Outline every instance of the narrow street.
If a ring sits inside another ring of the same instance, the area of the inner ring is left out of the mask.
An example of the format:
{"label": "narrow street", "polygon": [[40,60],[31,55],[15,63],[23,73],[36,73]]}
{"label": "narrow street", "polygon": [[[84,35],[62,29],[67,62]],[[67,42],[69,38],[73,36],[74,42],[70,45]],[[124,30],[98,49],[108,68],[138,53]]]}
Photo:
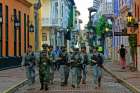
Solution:
{"label": "narrow street", "polygon": [[103,75],[102,85],[101,89],[94,89],[94,87],[92,83],[93,82],[92,77],[92,72],[91,67],[87,68],[89,69],[87,83],[86,85],[82,85],[81,83],[80,88],[72,88],[70,82],[71,84],[70,80],[71,82],[71,77],[69,78],[69,82],[68,86],[62,87],[60,85],[59,78],[59,74],[57,71],[55,74],[55,78],[54,82],[55,80],[54,84],[49,86],[49,91],[45,92],[47,91],[41,91],[39,90],[40,88],[39,80],[37,80],[37,82],[32,86],[28,87],[27,85],[18,90],[16,93],[133,93],[131,92],[126,88],[120,84],[107,73],[105,71]]}

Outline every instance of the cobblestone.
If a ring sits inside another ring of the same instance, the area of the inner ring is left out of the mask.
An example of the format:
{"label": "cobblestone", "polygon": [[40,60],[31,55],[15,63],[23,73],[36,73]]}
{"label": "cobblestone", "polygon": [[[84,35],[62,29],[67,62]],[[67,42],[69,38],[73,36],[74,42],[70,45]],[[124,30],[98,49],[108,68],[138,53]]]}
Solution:
{"label": "cobblestone", "polygon": [[61,87],[60,85],[59,74],[57,71],[55,74],[55,80],[54,84],[49,86],[49,91],[41,91],[39,90],[40,86],[38,79],[37,81],[34,85],[29,87],[27,86],[25,86],[15,93],[133,93],[131,92],[126,88],[120,84],[108,74],[109,73],[104,72],[103,80],[102,81],[102,85],[101,89],[94,89],[94,86],[92,80],[93,82],[92,77],[92,72],[91,68],[89,68],[90,72],[89,70],[88,75],[87,84],[83,85],[81,83],[80,88],[72,88],[70,82],[71,84],[70,80],[71,82],[71,76],[69,79],[69,85],[64,87]]}

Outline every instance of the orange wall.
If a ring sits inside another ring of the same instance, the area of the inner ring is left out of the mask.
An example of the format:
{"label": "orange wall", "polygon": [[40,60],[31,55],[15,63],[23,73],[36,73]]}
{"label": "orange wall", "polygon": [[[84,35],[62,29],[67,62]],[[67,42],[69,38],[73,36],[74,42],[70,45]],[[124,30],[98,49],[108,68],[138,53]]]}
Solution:
{"label": "orange wall", "polygon": [[[9,17],[8,15],[9,21],[8,20],[9,26],[8,28],[9,32],[9,56],[13,56],[14,54],[14,22],[10,19],[12,19],[13,11],[15,8],[17,12],[17,16],[18,16],[18,12],[21,11],[21,36],[22,36],[21,40],[22,48],[21,47],[22,52],[21,52],[23,55],[24,51],[24,13],[27,15],[25,16],[29,15],[30,11],[30,7],[26,5],[21,2],[19,1],[21,0],[2,0],[3,12],[3,49],[2,53],[3,51],[3,56],[7,55],[6,54],[6,48],[5,41],[6,43],[5,38],[6,34],[5,33],[5,5],[8,5],[9,11]],[[18,30],[17,32],[17,50],[18,48],[19,50],[18,43]],[[18,50],[17,51],[17,56],[18,54]],[[27,26],[26,27],[27,29]],[[26,31],[27,33],[27,30]]]}
{"label": "orange wall", "polygon": [[[136,21],[140,20],[140,1],[139,0],[135,0],[134,3],[133,8],[133,12],[134,10],[133,14],[135,18],[135,20],[138,20]],[[137,31],[137,45],[140,46],[140,25],[139,23],[139,27]]]}

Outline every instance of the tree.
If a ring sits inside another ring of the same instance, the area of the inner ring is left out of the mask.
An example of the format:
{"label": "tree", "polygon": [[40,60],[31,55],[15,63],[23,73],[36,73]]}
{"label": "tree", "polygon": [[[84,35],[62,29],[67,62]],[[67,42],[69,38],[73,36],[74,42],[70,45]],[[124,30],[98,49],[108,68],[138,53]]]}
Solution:
{"label": "tree", "polygon": [[129,37],[130,50],[132,58],[134,68],[135,66],[136,68],[136,63],[135,65],[136,60],[137,46],[137,36],[135,34],[131,34]]}
{"label": "tree", "polygon": [[96,34],[99,36],[103,35],[101,34],[105,32],[104,31],[106,27],[106,26],[108,23],[107,24],[106,20],[104,16],[101,16],[98,21],[96,27]]}

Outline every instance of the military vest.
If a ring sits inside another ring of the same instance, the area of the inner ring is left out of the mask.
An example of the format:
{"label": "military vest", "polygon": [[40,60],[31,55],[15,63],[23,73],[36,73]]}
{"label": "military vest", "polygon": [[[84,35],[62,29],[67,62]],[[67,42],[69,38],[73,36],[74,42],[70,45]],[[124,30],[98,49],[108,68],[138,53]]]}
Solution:
{"label": "military vest", "polygon": [[41,66],[49,64],[50,61],[49,58],[48,52],[45,50],[43,50],[40,54],[40,61],[39,65],[43,65]]}
{"label": "military vest", "polygon": [[81,66],[81,60],[80,53],[78,52],[74,52],[76,53],[72,54],[72,60],[74,60],[74,62],[72,62],[72,66],[74,67],[78,67]]}
{"label": "military vest", "polygon": [[35,57],[33,52],[29,54],[28,52],[25,56],[25,66],[30,66],[31,67],[35,65]]}

